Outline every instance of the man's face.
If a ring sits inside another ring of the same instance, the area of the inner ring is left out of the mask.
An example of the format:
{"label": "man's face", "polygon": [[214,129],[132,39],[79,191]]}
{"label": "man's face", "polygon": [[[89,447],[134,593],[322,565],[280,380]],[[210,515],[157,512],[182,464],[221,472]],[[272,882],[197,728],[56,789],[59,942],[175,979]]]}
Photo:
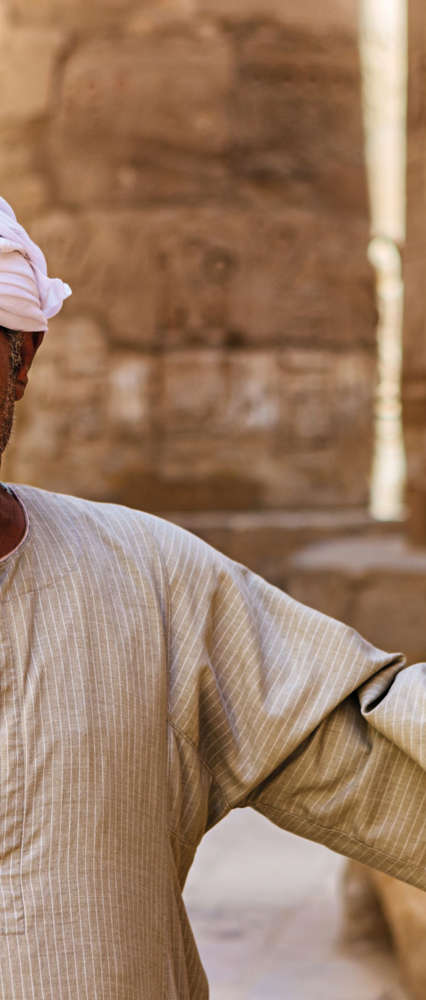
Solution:
{"label": "man's face", "polygon": [[12,428],[17,387],[17,380],[22,363],[23,334],[18,333],[11,335],[0,329],[0,460],[9,440]]}
{"label": "man's face", "polygon": [[0,460],[9,440],[13,424],[14,408],[15,401],[21,399],[24,393],[29,369],[36,351],[40,345],[43,338],[43,333],[23,333],[12,331],[6,331],[0,326]]}

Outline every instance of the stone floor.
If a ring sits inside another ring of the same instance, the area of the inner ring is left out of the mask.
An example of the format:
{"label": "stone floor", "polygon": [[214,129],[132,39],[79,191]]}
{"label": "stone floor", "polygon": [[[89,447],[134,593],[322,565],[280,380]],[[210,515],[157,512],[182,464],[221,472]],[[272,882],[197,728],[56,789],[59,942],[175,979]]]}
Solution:
{"label": "stone floor", "polygon": [[199,949],[210,983],[212,1000],[408,1000],[388,946],[383,939],[342,942],[341,896],[340,883],[343,860],[326,849],[282,832],[250,809],[233,813],[204,839],[187,882],[185,897]]}

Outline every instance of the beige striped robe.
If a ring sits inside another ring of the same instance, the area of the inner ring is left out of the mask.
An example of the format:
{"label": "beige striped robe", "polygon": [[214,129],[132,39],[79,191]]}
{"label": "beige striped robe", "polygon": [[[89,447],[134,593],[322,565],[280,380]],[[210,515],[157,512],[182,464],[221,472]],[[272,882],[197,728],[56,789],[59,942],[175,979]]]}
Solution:
{"label": "beige striped robe", "polygon": [[234,807],[253,806],[279,825],[426,889],[426,859],[424,826],[426,665],[404,668],[403,657],[376,650],[351,629],[301,605],[185,531],[155,517],[117,506],[98,504],[20,486],[14,490],[27,512],[29,528],[18,549],[0,562],[1,615],[0,676],[0,1000],[204,1000],[209,994],[180,893],[202,834]]}

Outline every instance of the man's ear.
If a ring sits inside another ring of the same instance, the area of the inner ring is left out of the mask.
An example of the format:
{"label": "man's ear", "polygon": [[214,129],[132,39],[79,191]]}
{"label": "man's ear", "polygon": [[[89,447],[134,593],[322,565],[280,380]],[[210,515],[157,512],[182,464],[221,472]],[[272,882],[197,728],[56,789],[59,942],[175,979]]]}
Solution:
{"label": "man's ear", "polygon": [[16,376],[15,400],[22,399],[28,379],[28,373],[35,355],[43,340],[44,336],[44,332],[35,332],[29,333],[23,332],[22,355],[22,362]]}

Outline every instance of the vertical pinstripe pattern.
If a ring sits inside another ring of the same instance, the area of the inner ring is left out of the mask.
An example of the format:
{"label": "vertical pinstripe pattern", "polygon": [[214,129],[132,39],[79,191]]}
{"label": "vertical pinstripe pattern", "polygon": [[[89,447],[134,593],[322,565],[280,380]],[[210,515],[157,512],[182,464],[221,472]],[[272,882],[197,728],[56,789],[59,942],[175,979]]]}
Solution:
{"label": "vertical pinstripe pattern", "polygon": [[56,495],[21,486],[14,488],[29,515],[30,531],[18,550],[0,562],[0,999],[14,1000],[205,1000],[209,994],[180,894],[200,837],[233,807],[251,805],[280,825],[426,889],[424,825],[426,666],[404,668],[403,658],[376,650],[347,627],[301,605],[180,528],[138,512]]}

